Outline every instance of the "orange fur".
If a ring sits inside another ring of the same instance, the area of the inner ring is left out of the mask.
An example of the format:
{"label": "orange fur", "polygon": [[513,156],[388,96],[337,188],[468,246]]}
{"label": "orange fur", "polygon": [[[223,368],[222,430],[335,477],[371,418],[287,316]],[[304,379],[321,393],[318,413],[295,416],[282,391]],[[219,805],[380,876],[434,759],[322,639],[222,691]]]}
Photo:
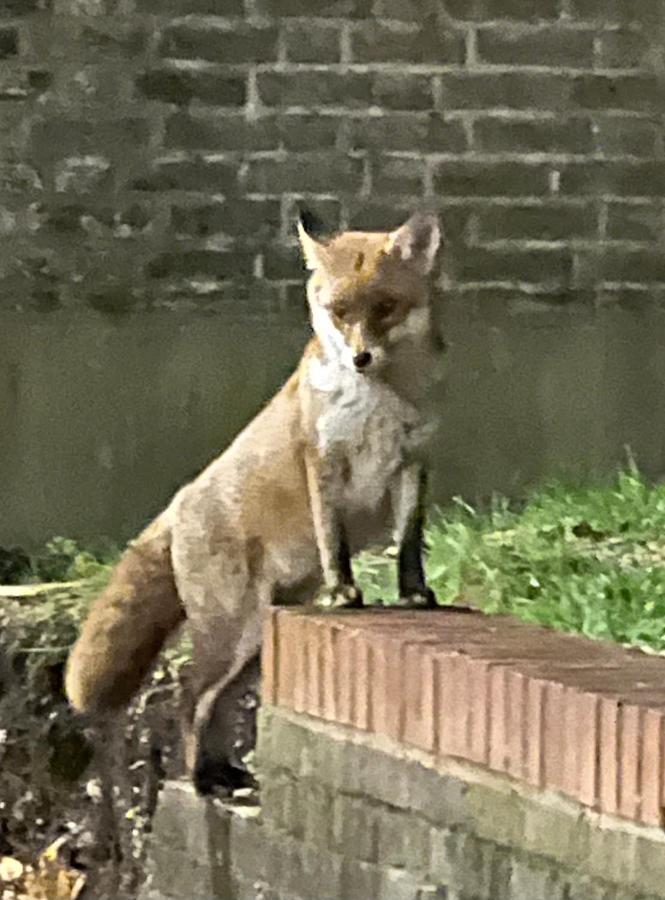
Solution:
{"label": "orange fur", "polygon": [[65,684],[68,696],[75,708],[92,712],[124,706],[139,686],[167,637],[185,616],[175,585],[170,556],[170,530],[157,519],[127,550],[115,569],[109,584],[94,604],[68,662]]}

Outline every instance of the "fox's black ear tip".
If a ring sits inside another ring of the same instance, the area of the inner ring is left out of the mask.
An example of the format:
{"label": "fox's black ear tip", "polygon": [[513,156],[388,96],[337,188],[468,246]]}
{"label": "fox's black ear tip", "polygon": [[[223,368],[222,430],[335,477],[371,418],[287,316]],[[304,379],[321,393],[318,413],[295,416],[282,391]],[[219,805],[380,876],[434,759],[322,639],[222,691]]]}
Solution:
{"label": "fox's black ear tip", "polygon": [[298,207],[298,221],[305,232],[312,237],[317,237],[321,235],[325,232],[325,226],[321,219],[314,213],[305,206]]}

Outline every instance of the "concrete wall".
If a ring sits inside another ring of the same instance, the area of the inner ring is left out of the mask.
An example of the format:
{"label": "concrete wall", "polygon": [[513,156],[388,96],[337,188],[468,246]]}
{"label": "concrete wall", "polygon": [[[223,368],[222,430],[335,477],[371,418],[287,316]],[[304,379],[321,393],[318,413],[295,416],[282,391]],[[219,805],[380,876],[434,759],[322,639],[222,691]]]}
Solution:
{"label": "concrete wall", "polygon": [[[217,453],[279,384],[297,358],[306,335],[303,318],[243,318],[230,312],[212,316],[151,312],[113,320],[92,312],[64,311],[46,316],[39,313],[0,313],[0,542],[36,542],[58,533],[92,540],[102,535],[127,539],[167,501],[173,491]],[[497,490],[515,493],[529,483],[559,472],[587,473],[606,470],[624,457],[629,443],[647,472],[655,477],[665,471],[662,425],[665,418],[665,314],[656,302],[635,307],[594,310],[573,305],[556,311],[531,303],[523,310],[518,300],[507,307],[469,297],[446,310],[447,330],[451,343],[448,386],[441,397],[442,427],[439,436],[433,492],[438,501],[460,492],[471,498]]]}
{"label": "concrete wall", "polygon": [[437,479],[438,495],[508,490],[561,468],[608,468],[631,443],[648,472],[661,474],[661,310],[664,284],[663,4],[654,0],[315,0],[0,0],[0,541],[39,541],[53,532],[124,538],[162,504],[172,490],[223,444],[279,382],[302,340],[302,269],[293,242],[294,206],[303,199],[334,227],[388,227],[422,202],[442,211],[448,244],[440,287],[450,299],[449,329],[457,344]]}
{"label": "concrete wall", "polygon": [[634,826],[616,819],[602,818],[550,794],[540,794],[474,766],[462,766],[449,761],[435,769],[391,746],[381,746],[354,731],[274,709],[263,712],[260,731],[259,763],[262,780],[261,807],[198,799],[189,783],[168,782],[155,817],[147,880],[140,900],[371,900],[655,900],[663,895],[664,847],[661,829]]}

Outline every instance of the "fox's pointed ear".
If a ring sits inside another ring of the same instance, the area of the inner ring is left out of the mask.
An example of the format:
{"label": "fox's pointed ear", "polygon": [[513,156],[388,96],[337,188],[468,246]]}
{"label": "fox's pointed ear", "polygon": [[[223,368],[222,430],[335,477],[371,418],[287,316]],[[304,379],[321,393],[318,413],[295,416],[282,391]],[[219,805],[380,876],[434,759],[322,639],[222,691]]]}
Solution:
{"label": "fox's pointed ear", "polygon": [[322,226],[319,220],[312,214],[305,210],[301,210],[299,216],[297,226],[299,239],[305,262],[307,269],[314,270],[319,268],[324,264],[325,258],[325,251],[323,246],[315,236],[322,231]]}
{"label": "fox's pointed ear", "polygon": [[423,274],[428,274],[433,268],[440,245],[442,236],[441,227],[437,216],[430,213],[416,213],[407,222],[391,233],[388,238],[387,252],[399,254],[402,260],[414,266]]}

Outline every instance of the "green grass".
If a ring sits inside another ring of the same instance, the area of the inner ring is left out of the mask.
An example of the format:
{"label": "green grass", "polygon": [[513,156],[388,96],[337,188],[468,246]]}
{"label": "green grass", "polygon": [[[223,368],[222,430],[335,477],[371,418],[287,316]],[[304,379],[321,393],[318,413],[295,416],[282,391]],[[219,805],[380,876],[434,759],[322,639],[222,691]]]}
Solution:
{"label": "green grass", "polygon": [[[441,603],[468,602],[492,613],[512,614],[527,621],[657,651],[665,651],[665,485],[650,485],[631,465],[609,483],[576,487],[555,483],[535,491],[517,506],[499,497],[484,511],[476,510],[458,498],[448,509],[433,513],[427,535],[429,580]],[[0,605],[0,627],[12,620],[15,645],[31,654],[58,656],[72,640],[90,601],[104,583],[117,556],[117,548],[108,547],[93,553],[79,548],[74,542],[57,537],[41,552],[31,557],[16,580],[25,583],[36,581],[77,582],[28,603]],[[381,555],[364,553],[354,562],[358,579],[369,601],[382,597],[387,601],[396,594],[394,552]]]}
{"label": "green grass", "polygon": [[[430,582],[442,603],[468,602],[492,613],[504,613],[561,630],[638,646],[651,651],[665,651],[665,485],[649,486],[634,467],[627,468],[610,484],[572,488],[556,483],[534,492],[517,508],[498,498],[487,511],[477,511],[459,499],[452,508],[433,514],[427,536],[429,548],[427,568]],[[391,558],[363,555],[358,562],[359,579],[368,598],[395,596],[395,564]]]}

